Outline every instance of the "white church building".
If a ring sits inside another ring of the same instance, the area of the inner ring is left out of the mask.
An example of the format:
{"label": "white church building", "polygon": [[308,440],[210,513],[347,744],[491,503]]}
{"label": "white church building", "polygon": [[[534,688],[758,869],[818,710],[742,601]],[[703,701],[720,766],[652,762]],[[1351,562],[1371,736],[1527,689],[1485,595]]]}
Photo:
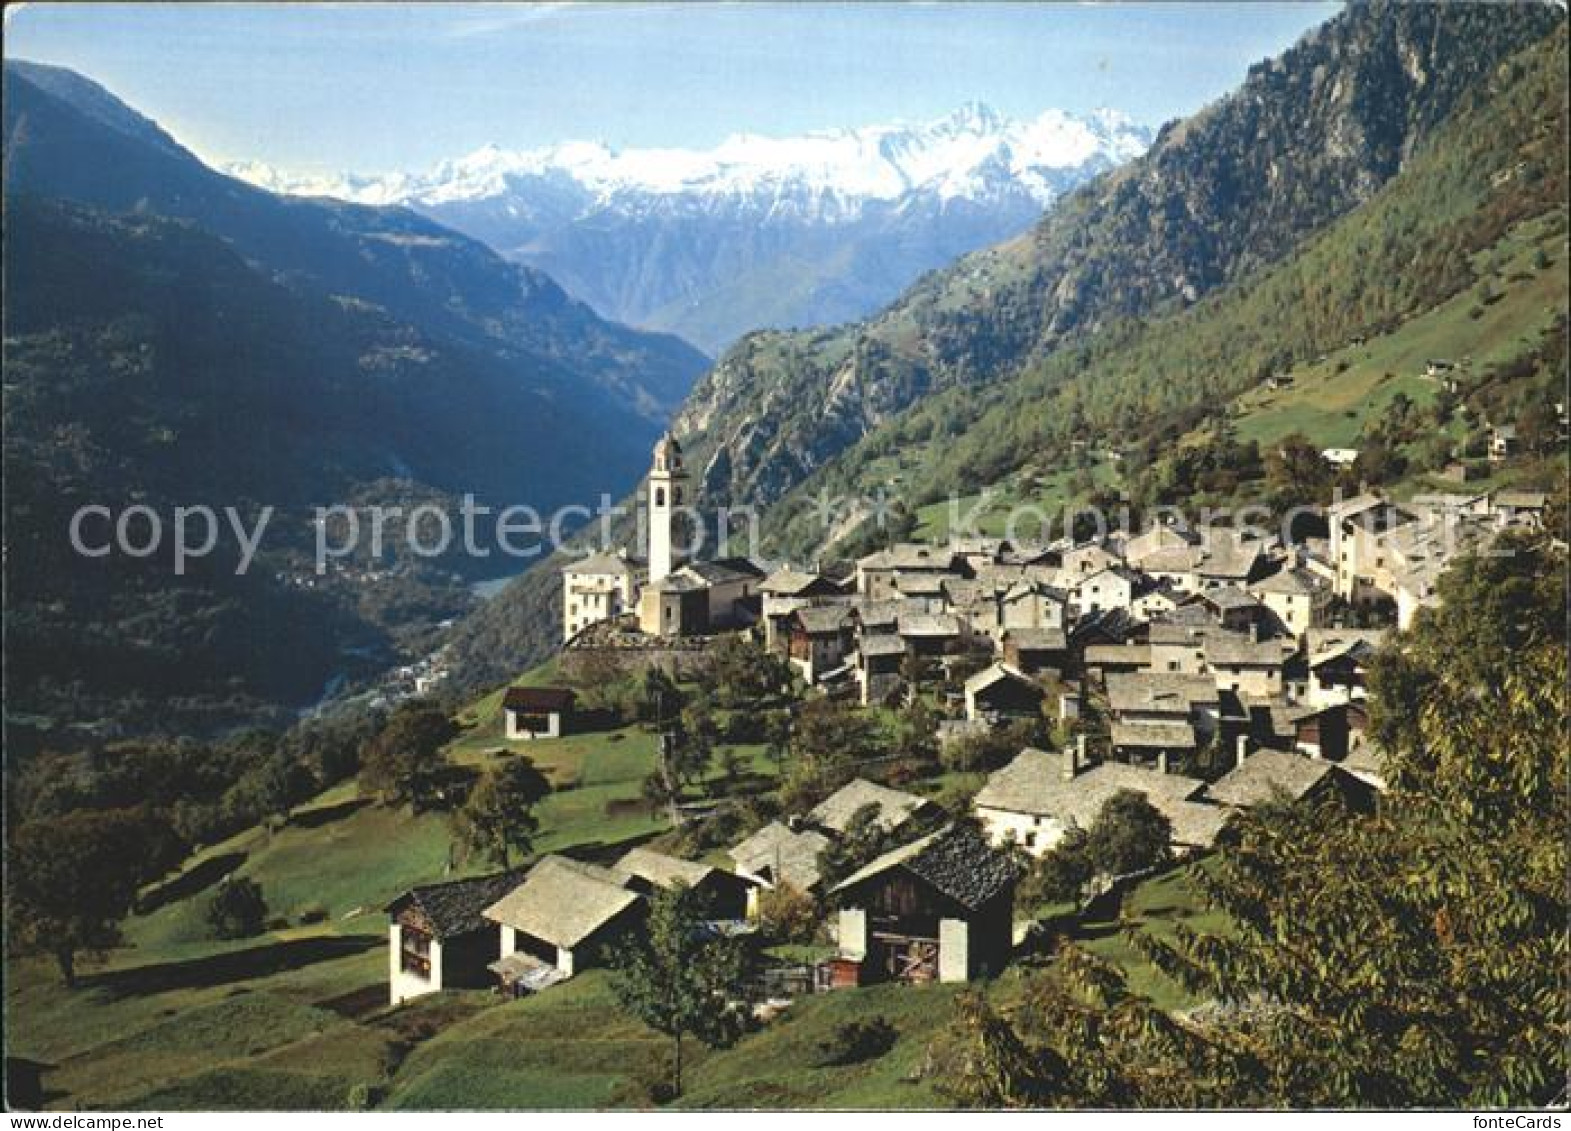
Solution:
{"label": "white church building", "polygon": [[570,640],[589,626],[635,613],[640,633],[650,636],[691,636],[754,622],[759,588],[766,571],[748,558],[684,562],[676,551],[682,514],[690,504],[689,481],[680,445],[668,432],[655,445],[652,465],[645,482],[644,499],[647,517],[647,555],[642,561],[622,549],[593,553],[563,568],[563,640]]}

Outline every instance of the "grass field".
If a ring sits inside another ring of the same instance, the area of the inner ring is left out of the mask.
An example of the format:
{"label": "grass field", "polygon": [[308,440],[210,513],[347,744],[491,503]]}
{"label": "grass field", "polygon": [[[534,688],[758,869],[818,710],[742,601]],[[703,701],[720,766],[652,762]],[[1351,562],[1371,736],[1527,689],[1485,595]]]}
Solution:
{"label": "grass field", "polygon": [[[535,998],[509,1003],[483,992],[443,993],[396,1008],[386,1006],[385,904],[401,890],[448,873],[450,834],[445,816],[368,803],[346,782],[297,809],[282,828],[250,830],[192,856],[183,873],[125,926],[125,944],[67,990],[43,959],[9,963],[4,1016],[15,1070],[42,1080],[38,1101],[55,1108],[339,1109],[366,1103],[399,1109],[512,1107],[561,1109],[646,1105],[665,1058],[666,1041],[619,1010],[604,972],[591,972]],[[687,1105],[698,1107],[933,1107],[943,1102],[914,1072],[933,1036],[948,1022],[953,988],[884,986],[810,997],[730,1049],[692,1049]],[[453,758],[477,766],[524,751],[549,772],[558,789],[540,808],[539,850],[609,855],[666,829],[665,820],[634,803],[656,757],[653,738],[635,726],[513,744],[501,737],[499,692],[474,703],[461,716],[469,728],[452,747]],[[259,882],[275,922],[262,937],[226,942],[210,939],[202,914],[213,884],[230,873]],[[842,1021],[874,1013],[888,1016],[900,1038],[888,1054],[858,1065],[820,1065],[819,1046]],[[1209,925],[1177,872],[1134,892],[1126,910],[1158,929],[1182,917],[1195,926]],[[1133,986],[1165,1003],[1186,1004],[1184,997],[1130,949],[1112,924],[1085,924],[1084,944],[1126,967]],[[737,746],[747,772],[755,781],[772,771],[761,746]],[[550,680],[550,669],[525,678]]]}
{"label": "grass field", "polygon": [[1534,266],[1534,256],[1555,218],[1549,216],[1514,228],[1489,254],[1479,256],[1478,267],[1488,260],[1498,265],[1492,281],[1499,298],[1485,306],[1472,288],[1385,334],[1331,353],[1322,361],[1294,370],[1292,387],[1280,390],[1256,389],[1237,398],[1237,437],[1266,444],[1300,431],[1319,447],[1354,447],[1364,423],[1377,419],[1399,392],[1421,406],[1432,402],[1440,385],[1424,374],[1429,359],[1468,360],[1463,380],[1476,378],[1492,365],[1511,360],[1529,349],[1565,308],[1568,296],[1563,239],[1545,267]]}
{"label": "grass field", "polygon": [[959,517],[963,532],[998,537],[1010,533],[1011,512],[1014,516],[1014,536],[1024,538],[1057,537],[1063,533],[1068,508],[1080,501],[1086,491],[1076,488],[1076,478],[1082,478],[1092,487],[1105,487],[1118,483],[1117,463],[1103,453],[1084,470],[1061,469],[993,486],[989,500],[980,494],[930,504],[918,509],[914,539],[938,541],[949,538],[953,521]]}

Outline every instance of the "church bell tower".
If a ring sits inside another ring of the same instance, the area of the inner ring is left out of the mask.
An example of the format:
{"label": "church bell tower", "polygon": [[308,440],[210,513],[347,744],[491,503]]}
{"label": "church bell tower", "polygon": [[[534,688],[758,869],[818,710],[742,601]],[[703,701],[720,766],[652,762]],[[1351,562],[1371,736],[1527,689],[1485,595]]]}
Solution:
{"label": "church bell tower", "polygon": [[648,550],[649,582],[657,582],[672,572],[674,562],[674,551],[676,511],[687,504],[687,474],[683,466],[681,449],[674,437],[667,432],[654,447],[653,464],[648,477]]}

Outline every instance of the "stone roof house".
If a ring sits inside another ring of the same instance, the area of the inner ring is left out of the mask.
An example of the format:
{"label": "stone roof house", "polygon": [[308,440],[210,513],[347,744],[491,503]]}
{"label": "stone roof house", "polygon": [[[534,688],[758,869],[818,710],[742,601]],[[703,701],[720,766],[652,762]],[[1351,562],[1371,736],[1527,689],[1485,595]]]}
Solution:
{"label": "stone roof house", "polygon": [[1173,845],[1181,850],[1210,847],[1226,818],[1226,812],[1199,799],[1205,787],[1204,781],[1124,763],[1106,762],[1085,766],[1082,752],[1070,747],[1059,755],[1028,747],[1008,765],[991,775],[974,799],[973,809],[995,844],[1013,843],[1038,856],[1054,848],[1070,828],[1089,829],[1107,800],[1124,789],[1142,793],[1173,825]]}
{"label": "stone roof house", "polygon": [[1043,688],[1023,672],[1007,663],[996,662],[971,676],[964,684],[965,715],[967,719],[993,721],[1011,718],[1039,718],[1045,693]]}
{"label": "stone roof house", "polygon": [[773,887],[783,883],[805,892],[816,889],[820,882],[818,856],[830,843],[828,837],[815,830],[795,830],[778,821],[773,821],[728,850],[737,873],[765,887]]}
{"label": "stone roof house", "polygon": [[523,954],[568,976],[600,959],[619,934],[635,925],[642,912],[642,897],[627,886],[625,874],[553,854],[540,859],[520,885],[484,909],[483,916],[501,927],[501,955]]}
{"label": "stone roof house", "polygon": [[739,875],[698,862],[670,856],[642,847],[634,847],[617,861],[612,871],[627,877],[624,882],[627,886],[644,894],[653,894],[655,889],[670,889],[678,883],[684,884],[704,899],[709,916],[716,920],[739,920],[747,915],[753,883]]}
{"label": "stone roof house", "polygon": [[483,986],[490,981],[486,966],[498,953],[498,931],[484,916],[484,909],[523,882],[523,872],[511,869],[489,875],[417,885],[390,902],[385,909],[389,917],[389,1002],[395,1005],[418,996],[447,988]]}
{"label": "stone roof house", "polygon": [[851,966],[855,981],[862,984],[885,981],[955,982],[1000,972],[1012,951],[1012,908],[1018,869],[1011,857],[993,848],[969,826],[951,825],[877,858],[835,886],[832,893],[840,905],[837,934],[841,966]]}
{"label": "stone roof house", "polygon": [[808,821],[819,828],[834,833],[844,833],[855,813],[866,806],[875,806],[878,810],[878,823],[884,830],[894,830],[906,824],[915,817],[933,811],[933,803],[917,795],[884,786],[858,777],[832,794],[808,813]]}

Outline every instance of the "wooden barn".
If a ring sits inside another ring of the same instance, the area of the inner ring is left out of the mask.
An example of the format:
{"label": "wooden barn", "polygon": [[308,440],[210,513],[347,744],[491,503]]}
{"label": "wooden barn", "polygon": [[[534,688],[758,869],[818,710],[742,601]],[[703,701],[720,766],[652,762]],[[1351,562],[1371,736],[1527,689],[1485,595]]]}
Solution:
{"label": "wooden barn", "polygon": [[423,885],[409,889],[385,907],[389,917],[389,972],[390,1002],[396,1005],[408,999],[448,988],[477,988],[489,983],[487,964],[496,957],[499,938],[498,928],[483,916],[484,909],[524,882],[520,871],[507,871],[485,876]]}
{"label": "wooden barn", "polygon": [[575,692],[566,688],[511,687],[505,693],[503,704],[506,737],[510,740],[523,740],[560,737],[566,733],[576,701]]}
{"label": "wooden barn", "polygon": [[612,870],[628,877],[626,886],[645,895],[652,895],[659,889],[668,889],[681,882],[700,896],[712,920],[741,920],[746,918],[756,883],[737,874],[702,863],[669,856],[641,846],[630,850],[619,859]]}
{"label": "wooden barn", "polygon": [[501,959],[492,966],[506,987],[529,976],[539,967],[549,967],[562,977],[570,977],[588,966],[602,963],[608,948],[626,931],[637,927],[645,907],[643,896],[626,886],[626,874],[551,854],[540,860],[529,872],[525,880],[484,909],[483,916],[500,927],[499,946],[491,951]]}
{"label": "wooden barn", "polygon": [[840,904],[838,941],[840,956],[835,964],[837,985],[883,982],[958,982],[998,973],[1008,961],[1012,947],[1012,906],[1018,871],[1013,858],[994,848],[970,826],[952,825],[878,858],[832,889]]}

